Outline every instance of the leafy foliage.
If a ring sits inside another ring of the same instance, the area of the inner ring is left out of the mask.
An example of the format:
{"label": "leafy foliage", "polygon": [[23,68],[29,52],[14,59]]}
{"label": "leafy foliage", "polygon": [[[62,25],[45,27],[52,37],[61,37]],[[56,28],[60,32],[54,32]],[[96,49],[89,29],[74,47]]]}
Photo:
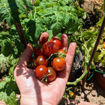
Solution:
{"label": "leafy foliage", "polygon": [[0,54],[0,74],[2,71],[2,73],[7,70],[10,66],[9,58],[4,56],[3,54]]}
{"label": "leafy foliage", "polygon": [[[7,77],[6,77],[4,81],[0,82],[0,100],[4,100],[7,105],[14,105],[18,104],[16,102],[16,94],[18,90],[18,88],[17,88],[15,80],[13,80],[13,72],[18,60],[19,56],[20,56],[22,51],[23,51],[23,45],[21,44],[18,36],[13,34],[14,33],[13,31],[13,27],[10,32],[1,32],[0,35],[0,74],[1,72],[3,73],[8,71],[8,75],[11,75]],[[11,77],[12,75],[12,79]],[[10,33],[12,34],[9,34]]]}
{"label": "leafy foliage", "polygon": [[[54,35],[58,35],[64,33],[68,34],[72,34],[77,31],[79,30],[82,25],[82,19],[77,18],[80,17],[84,17],[85,14],[84,10],[79,8],[77,10],[76,8],[74,4],[76,4],[71,0],[48,0],[50,1],[44,0],[36,0],[35,5],[32,6],[31,2],[28,0],[22,0],[24,1],[18,0],[14,0],[14,2],[11,2],[11,0],[5,1],[1,0],[1,6],[7,5],[7,9],[9,12],[9,13],[6,11],[2,13],[2,12],[0,12],[1,17],[2,17],[2,20],[6,20],[10,26],[10,24],[12,25],[14,21],[15,23],[19,21],[19,16],[23,27],[27,41],[33,43],[33,45],[37,44],[35,43],[39,38],[42,32],[47,31],[49,32],[50,29]],[[2,10],[2,8],[0,8],[0,11],[3,11]],[[79,14],[76,13],[80,12],[79,13]],[[7,18],[10,17],[9,19]],[[5,8],[4,9],[5,11]],[[7,21],[8,20],[10,21]]]}
{"label": "leafy foliage", "polygon": [[7,21],[10,26],[12,18],[11,15],[9,5],[8,6],[7,0],[1,0],[0,3],[0,15],[1,19],[0,17],[0,23],[4,21],[5,19]]}
{"label": "leafy foliage", "polygon": [[[5,31],[5,32],[1,30],[0,33],[0,71],[2,69],[6,71],[8,70],[9,72],[8,76],[6,77],[4,81],[0,82],[0,100],[4,100],[7,105],[16,105],[16,94],[19,93],[19,92],[14,79],[13,78],[13,71],[20,56],[24,49],[24,47],[22,43],[21,43],[16,29],[14,25],[15,24],[20,22],[22,25],[26,40],[27,40],[27,43],[32,43],[34,47],[35,46],[37,45],[37,42],[41,34],[41,33],[45,31],[49,33],[49,38],[50,38],[54,35],[59,36],[64,33],[69,35],[74,34],[75,36],[75,33],[80,31],[83,23],[82,20],[86,16],[85,11],[81,8],[75,5],[75,1],[71,0],[36,0],[34,5],[29,1],[31,0],[0,0],[0,24],[5,21],[10,27],[11,28]],[[69,40],[69,42],[71,41],[73,40]]]}
{"label": "leafy foliage", "polygon": [[[18,89],[15,81],[14,81],[13,77],[7,76],[4,81],[0,82],[0,100],[4,100],[7,105],[17,105],[17,102],[16,102],[16,93],[15,92],[19,93]],[[16,91],[14,92],[14,91]]]}
{"label": "leafy foliage", "polygon": [[[105,29],[104,31],[99,44],[96,52],[94,56],[94,62],[102,65],[103,66],[105,66],[105,48],[104,50],[103,45],[105,41]],[[97,24],[97,27],[100,27],[101,23],[102,25],[103,16]]]}

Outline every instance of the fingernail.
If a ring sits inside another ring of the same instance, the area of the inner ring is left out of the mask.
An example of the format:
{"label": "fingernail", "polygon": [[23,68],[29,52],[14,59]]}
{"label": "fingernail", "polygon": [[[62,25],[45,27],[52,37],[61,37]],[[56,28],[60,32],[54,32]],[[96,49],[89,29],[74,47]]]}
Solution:
{"label": "fingernail", "polygon": [[33,47],[31,43],[28,43],[27,46],[27,48],[29,48],[33,50]]}

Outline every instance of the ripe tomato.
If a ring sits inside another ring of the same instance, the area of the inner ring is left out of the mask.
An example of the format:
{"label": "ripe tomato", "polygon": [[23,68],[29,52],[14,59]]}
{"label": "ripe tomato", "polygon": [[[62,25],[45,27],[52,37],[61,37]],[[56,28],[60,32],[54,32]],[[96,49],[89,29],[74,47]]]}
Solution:
{"label": "ripe tomato", "polygon": [[62,57],[57,57],[55,58],[54,58],[52,62],[52,66],[56,71],[60,71],[64,70],[66,66],[66,62],[64,58]]}
{"label": "ripe tomato", "polygon": [[52,38],[50,41],[54,42],[56,45],[57,46],[59,47],[59,50],[62,46],[62,44],[60,40],[56,38]]}
{"label": "ripe tomato", "polygon": [[51,67],[48,67],[48,72],[47,81],[50,82],[51,82],[56,79],[56,74],[55,70]]}
{"label": "ripe tomato", "polygon": [[61,49],[57,51],[60,53],[67,54],[67,51],[63,49]]}
{"label": "ripe tomato", "polygon": [[36,67],[35,71],[35,75],[37,79],[41,80],[47,76],[48,70],[46,66],[44,65],[40,65]]}
{"label": "ripe tomato", "polygon": [[105,41],[103,44],[103,48],[105,48]]}
{"label": "ripe tomato", "polygon": [[47,41],[47,42],[43,44],[42,49],[43,49],[43,53],[45,56],[49,56],[54,53],[56,53],[59,49],[59,48],[55,43],[51,41]]}
{"label": "ripe tomato", "polygon": [[76,96],[74,92],[71,91],[69,94],[69,95],[71,99],[75,99]]}
{"label": "ripe tomato", "polygon": [[46,58],[43,56],[42,55],[38,56],[35,60],[35,62],[34,62],[36,66],[40,65],[44,65],[47,66],[48,62]]}

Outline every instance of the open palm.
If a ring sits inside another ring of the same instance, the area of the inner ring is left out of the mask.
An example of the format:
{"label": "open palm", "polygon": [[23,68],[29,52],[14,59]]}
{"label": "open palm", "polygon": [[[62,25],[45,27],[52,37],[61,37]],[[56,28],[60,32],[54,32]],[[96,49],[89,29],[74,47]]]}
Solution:
{"label": "open palm", "polygon": [[[66,58],[66,70],[63,71],[59,73],[55,81],[52,82],[48,84],[41,83],[39,80],[37,80],[34,74],[34,71],[28,68],[27,67],[27,63],[29,60],[33,52],[33,48],[31,44],[28,44],[27,47],[23,53],[18,63],[18,64],[15,69],[14,74],[15,78],[21,94],[21,97],[23,97],[27,99],[31,99],[34,100],[35,103],[32,105],[57,105],[61,99],[64,93],[66,84],[68,79],[69,75],[73,60],[76,47],[76,45],[75,43],[71,43],[68,49],[68,52]],[[65,49],[67,49],[68,41],[68,39],[66,35],[64,33],[61,38],[64,50]],[[43,33],[41,36],[40,41],[38,42],[43,42],[43,39],[48,39],[48,33]]]}

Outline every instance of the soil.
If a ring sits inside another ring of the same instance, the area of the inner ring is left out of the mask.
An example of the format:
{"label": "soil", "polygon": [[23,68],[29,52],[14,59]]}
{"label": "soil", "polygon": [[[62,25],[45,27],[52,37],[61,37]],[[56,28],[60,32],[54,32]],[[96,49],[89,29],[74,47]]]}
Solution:
{"label": "soil", "polygon": [[[77,102],[79,101],[83,101],[90,102],[94,104],[101,105],[105,105],[105,90],[102,89],[99,85],[95,77],[90,80],[90,81],[85,83],[84,88],[83,85],[81,83],[74,87],[73,85],[72,87],[74,91],[72,91],[76,94],[76,98],[74,100],[66,99],[63,98],[60,104],[58,105],[72,105],[70,104],[70,102],[76,100]],[[92,13],[92,18],[93,16],[93,15],[97,16],[96,15],[94,11],[95,9],[99,9],[100,11],[100,5],[104,4],[101,2],[104,0],[84,0],[84,4],[83,2],[81,5],[85,10],[87,13]],[[17,101],[19,102],[20,95],[17,95]],[[92,21],[91,18],[89,18],[86,24],[86,26],[88,22],[91,21]],[[5,102],[0,102],[0,105],[4,105],[6,104],[2,104]],[[98,18],[94,18],[95,22],[93,23],[96,23],[96,19]],[[101,11],[101,14],[103,14],[103,11]],[[2,78],[0,81],[3,80]],[[78,1],[83,1],[81,0],[80,0]],[[73,105],[75,105],[75,104],[71,104]],[[90,28],[90,25],[89,26]]]}
{"label": "soil", "polygon": [[[99,85],[95,77],[93,77],[90,81],[85,83],[83,88],[82,82],[81,84],[80,82],[77,86],[71,86],[72,88],[70,89],[74,91],[73,92],[76,94],[76,98],[74,99],[66,99],[64,97],[59,105],[78,105],[73,103],[75,102],[73,101],[78,102],[83,102],[83,101],[87,102],[92,103],[91,105],[95,104],[98,105],[105,105],[105,90],[102,89]],[[83,103],[82,105],[84,105]]]}
{"label": "soil", "polygon": [[101,88],[95,78],[94,80],[89,83],[87,83],[85,84],[83,89],[81,88],[82,89],[77,89],[79,90],[75,100],[78,100],[90,102],[94,104],[101,105],[105,105],[105,90],[104,90]]}

